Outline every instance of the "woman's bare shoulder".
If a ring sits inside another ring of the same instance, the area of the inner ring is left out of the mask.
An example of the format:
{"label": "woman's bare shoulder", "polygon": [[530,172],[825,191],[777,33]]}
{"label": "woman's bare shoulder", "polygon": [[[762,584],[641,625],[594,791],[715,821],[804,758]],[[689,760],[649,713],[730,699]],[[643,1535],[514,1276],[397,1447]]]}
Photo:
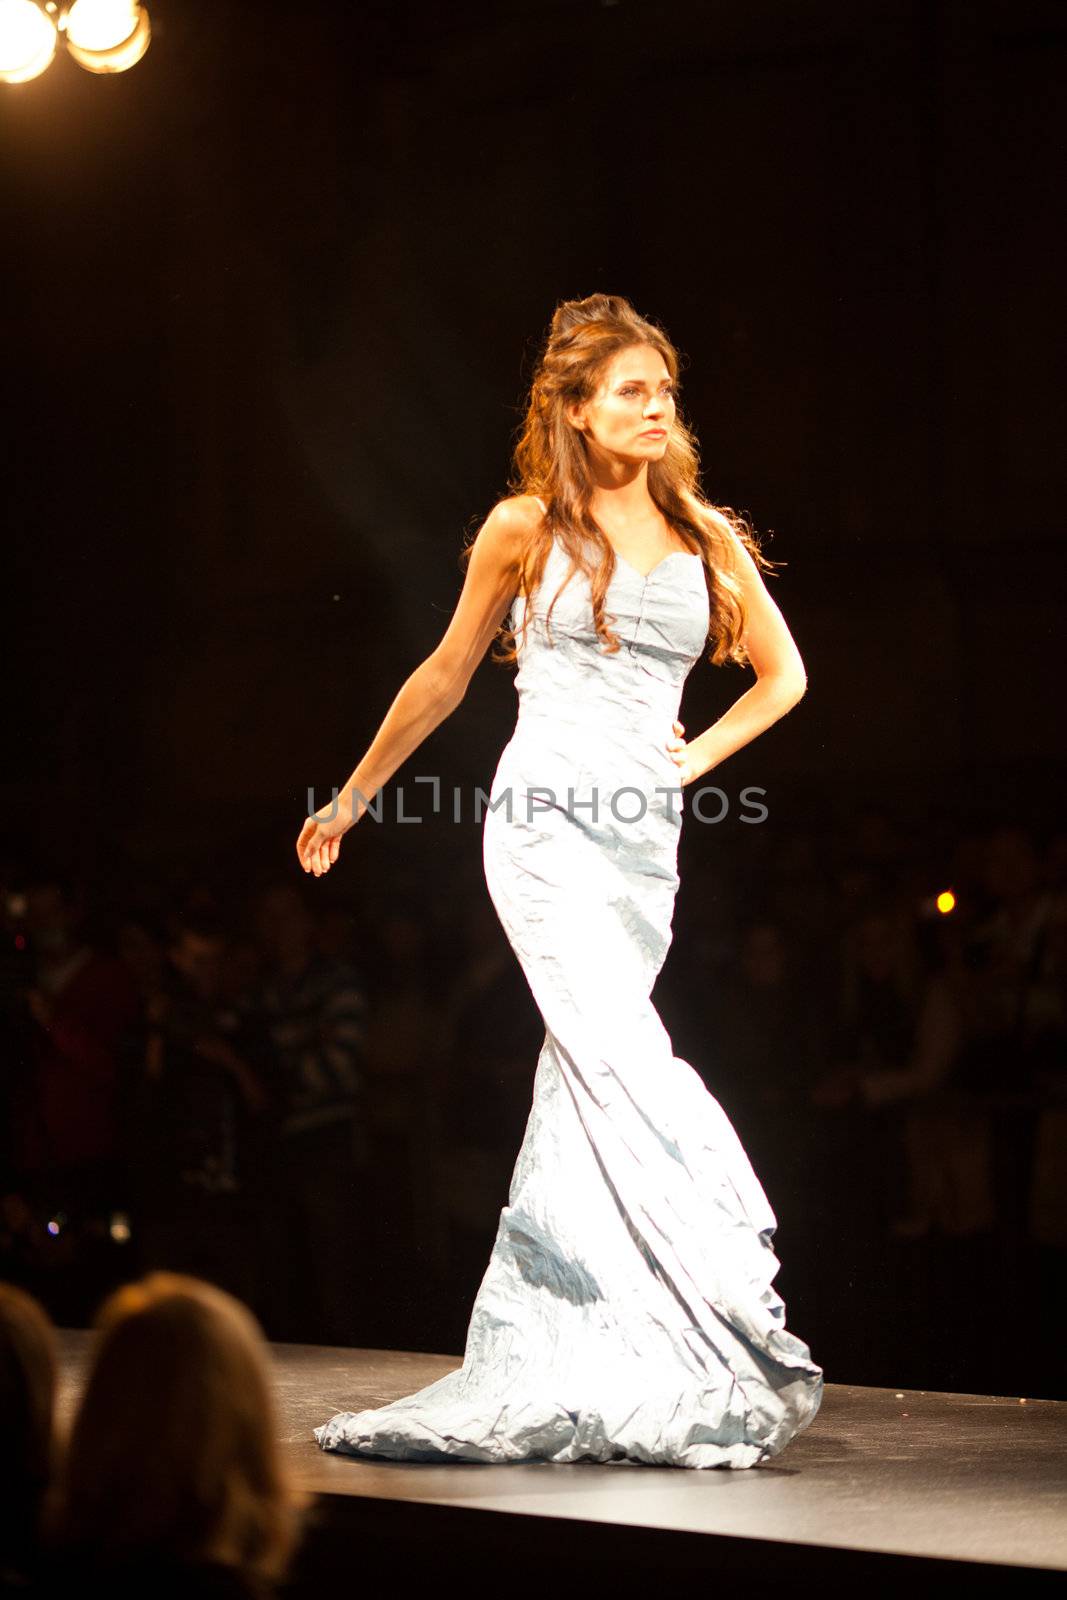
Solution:
{"label": "woman's bare shoulder", "polygon": [[492,507],[479,532],[475,543],[502,559],[513,564],[520,561],[543,518],[543,513],[536,497],[532,495],[517,495],[503,498]]}
{"label": "woman's bare shoulder", "polygon": [[544,514],[539,498],[531,494],[522,494],[503,498],[497,502],[490,513],[490,518],[504,530],[525,534],[533,530],[542,520]]}

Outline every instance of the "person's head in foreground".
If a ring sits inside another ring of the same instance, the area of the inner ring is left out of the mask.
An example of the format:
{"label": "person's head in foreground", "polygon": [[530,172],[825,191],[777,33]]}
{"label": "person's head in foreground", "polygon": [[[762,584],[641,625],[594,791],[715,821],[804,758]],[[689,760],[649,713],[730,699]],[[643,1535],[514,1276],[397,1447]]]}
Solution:
{"label": "person's head in foreground", "polygon": [[157,1272],[114,1292],[100,1312],[101,1341],[71,1433],[57,1505],[56,1530],[61,1555],[108,1568],[225,1568],[253,1583],[282,1578],[297,1538],[298,1504],[280,1462],[268,1352],[258,1323],[242,1304],[222,1290],[188,1276]]}
{"label": "person's head in foreground", "polygon": [[54,1458],[53,1422],[57,1364],[54,1330],[46,1312],[33,1297],[14,1286],[0,1282],[0,1481],[0,1585],[16,1584],[27,1576],[35,1563],[42,1505],[52,1477]]}

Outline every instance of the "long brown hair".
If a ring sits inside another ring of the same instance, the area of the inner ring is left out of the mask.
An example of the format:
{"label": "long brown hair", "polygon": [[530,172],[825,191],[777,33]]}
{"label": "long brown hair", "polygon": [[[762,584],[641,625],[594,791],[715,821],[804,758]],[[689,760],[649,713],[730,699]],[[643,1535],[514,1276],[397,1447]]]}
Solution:
{"label": "long brown hair", "polygon": [[[555,537],[571,561],[571,570],[549,607],[548,619],[560,592],[576,570],[590,578],[593,616],[597,634],[613,654],[619,647],[618,637],[605,621],[605,599],[614,564],[614,550],[590,512],[593,489],[583,436],[566,420],[565,407],[593,397],[608,363],[622,350],[642,343],[661,354],[677,393],[680,363],[677,351],[660,327],[639,315],[623,296],[599,294],[558,304],[533,375],[525,416],[519,430],[508,487],[513,495],[539,495],[548,507],[522,553],[520,591],[530,595],[540,582]],[[743,638],[747,617],[737,570],[738,540],[765,571],[777,565],[762,555],[748,520],[734,510],[707,502],[699,489],[699,446],[678,408],[664,457],[647,465],[649,495],[688,548],[702,557],[709,599],[712,664],[749,661]],[[507,622],[498,635],[501,647],[492,658],[502,665],[517,660],[518,638]],[[590,540],[598,554],[591,561],[582,546]],[[528,611],[521,628],[524,636],[529,620]]]}
{"label": "long brown hair", "polygon": [[184,1275],[155,1271],[139,1282],[119,1288],[106,1302],[98,1319],[103,1335],[70,1437],[54,1521],[61,1547],[106,1565],[157,1557],[185,1562],[221,1562],[268,1581],[282,1576],[297,1538],[299,1503],[280,1461],[268,1354],[258,1322],[242,1304],[219,1288]]}

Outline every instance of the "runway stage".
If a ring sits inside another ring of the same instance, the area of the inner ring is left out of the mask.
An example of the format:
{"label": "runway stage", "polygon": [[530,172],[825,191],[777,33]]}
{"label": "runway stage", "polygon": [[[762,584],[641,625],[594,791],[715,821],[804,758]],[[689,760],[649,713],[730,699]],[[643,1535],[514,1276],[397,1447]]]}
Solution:
{"label": "runway stage", "polygon": [[[1062,1587],[1067,1555],[1067,1402],[931,1392],[906,1392],[828,1384],[819,1415],[779,1458],[744,1471],[649,1467],[636,1464],[413,1464],[363,1460],[321,1453],[310,1430],[339,1409],[360,1410],[412,1392],[459,1366],[463,1357],[297,1345],[273,1345],[285,1453],[299,1485],[314,1497],[309,1530],[291,1592],[322,1595],[324,1583],[355,1591],[367,1577],[404,1592],[412,1581],[465,1580],[473,1593],[570,1592],[574,1580],[599,1576],[618,1588],[681,1576],[744,1583],[743,1594],[784,1592],[782,1586],[857,1582],[868,1595],[896,1593],[1001,1593],[1005,1583],[1031,1591]],[[61,1420],[69,1417],[94,1335],[67,1330],[62,1341]]]}

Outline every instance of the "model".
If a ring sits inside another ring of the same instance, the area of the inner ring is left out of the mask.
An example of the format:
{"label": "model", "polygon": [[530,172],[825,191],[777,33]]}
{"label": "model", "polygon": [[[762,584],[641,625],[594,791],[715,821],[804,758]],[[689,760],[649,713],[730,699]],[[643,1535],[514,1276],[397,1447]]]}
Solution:
{"label": "model", "polygon": [[[296,844],[303,869],[320,877],[337,861],[341,838],[395,771],[461,702],[472,674],[510,613],[503,658],[517,659],[518,721],[495,772],[482,832],[488,891],[545,1022],[530,1115],[487,1268],[472,1309],[462,1366],[416,1393],[371,1410],[339,1413],[314,1431],[323,1450],[421,1461],[626,1461],[692,1467],[751,1467],[779,1453],[818,1412],[823,1371],[785,1325],[772,1240],[777,1221],[729,1119],[692,1066],[676,1057],[650,996],[670,944],[684,791],[786,713],[806,691],[803,661],[760,572],[769,568],[744,520],[708,504],[699,493],[696,443],[678,408],[678,354],[663,332],[619,296],[597,295],[559,305],[535,373],[509,495],[494,508],[471,544],[463,591],[442,642],[405,683],[335,806],[307,819]],[[677,716],[683,684],[711,639],[710,662],[749,662],[758,679],[713,726],[688,744]]]}

